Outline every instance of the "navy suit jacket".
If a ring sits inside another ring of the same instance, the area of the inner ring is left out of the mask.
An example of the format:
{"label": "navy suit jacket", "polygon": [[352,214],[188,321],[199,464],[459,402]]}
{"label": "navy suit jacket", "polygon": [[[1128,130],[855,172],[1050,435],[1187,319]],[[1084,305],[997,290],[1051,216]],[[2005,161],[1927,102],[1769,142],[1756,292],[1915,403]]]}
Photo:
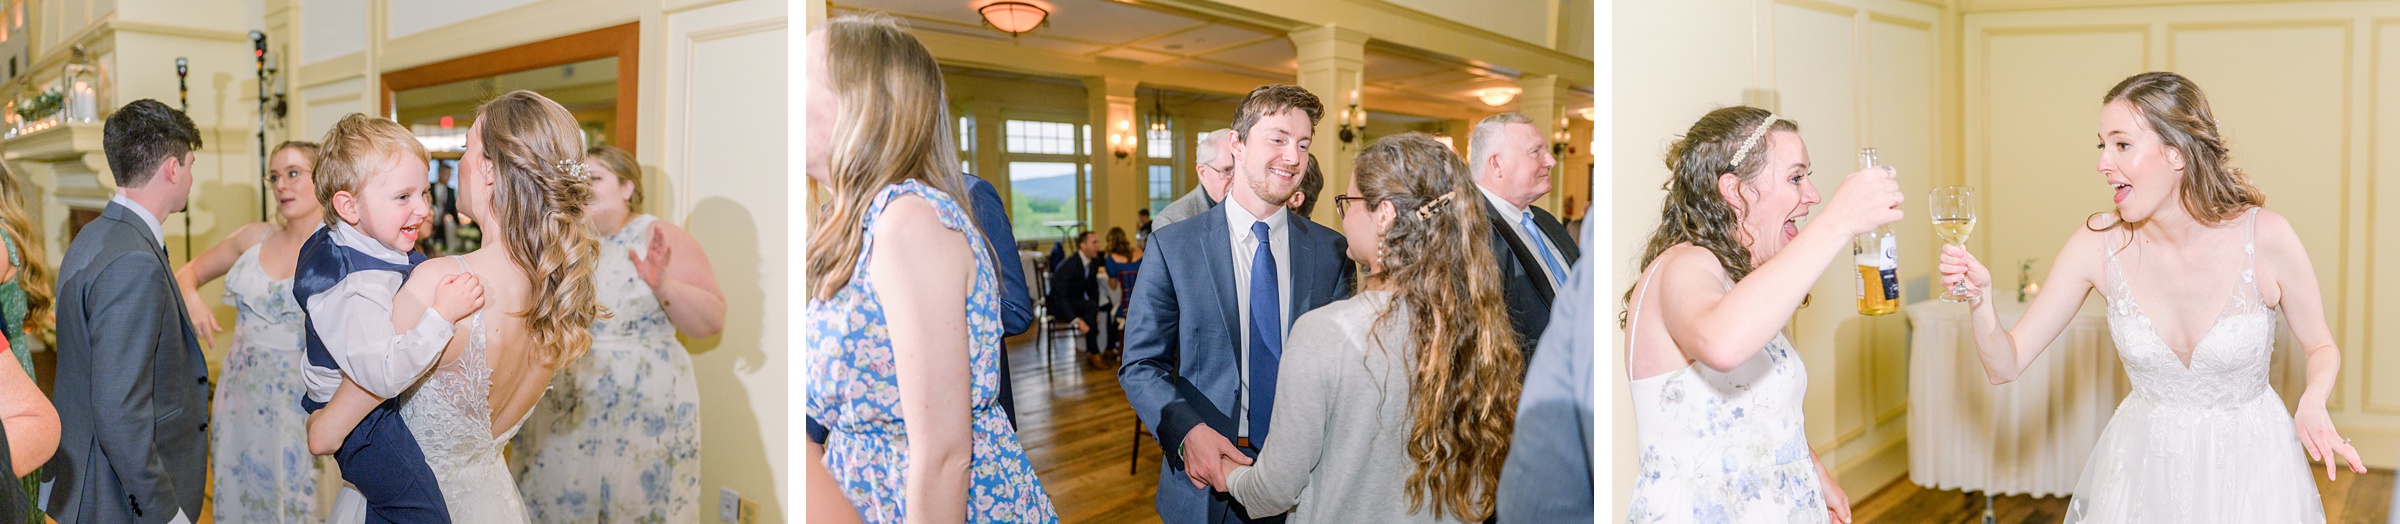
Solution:
{"label": "navy suit jacket", "polygon": [[[1158,485],[1157,507],[1164,523],[1226,522],[1234,520],[1230,497],[1190,486],[1178,450],[1188,431],[1205,422],[1229,440],[1238,433],[1231,423],[1240,384],[1241,327],[1246,315],[1238,309],[1234,264],[1250,262],[1233,258],[1225,205],[1158,229],[1150,240],[1129,305],[1120,383],[1140,421],[1155,435],[1165,458]],[[1345,256],[1347,242],[1339,233],[1295,215],[1289,219],[1288,251],[1291,290],[1285,324],[1309,311],[1348,296],[1353,288],[1353,263]]]}

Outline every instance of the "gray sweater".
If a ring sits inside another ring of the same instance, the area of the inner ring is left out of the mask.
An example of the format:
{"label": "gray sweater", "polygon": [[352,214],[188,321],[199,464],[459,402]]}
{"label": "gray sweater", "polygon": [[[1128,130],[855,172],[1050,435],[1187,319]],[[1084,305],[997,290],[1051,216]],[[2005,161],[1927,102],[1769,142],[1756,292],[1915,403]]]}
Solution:
{"label": "gray sweater", "polygon": [[1274,406],[1274,426],[1253,465],[1234,468],[1227,478],[1232,495],[1256,516],[1290,512],[1289,522],[1464,523],[1457,515],[1432,516],[1430,506],[1410,512],[1404,484],[1416,467],[1405,451],[1409,428],[1410,361],[1415,351],[1407,338],[1409,324],[1404,311],[1395,311],[1386,325],[1374,326],[1379,310],[1392,302],[1389,292],[1371,291],[1315,309],[1295,320],[1280,362]]}

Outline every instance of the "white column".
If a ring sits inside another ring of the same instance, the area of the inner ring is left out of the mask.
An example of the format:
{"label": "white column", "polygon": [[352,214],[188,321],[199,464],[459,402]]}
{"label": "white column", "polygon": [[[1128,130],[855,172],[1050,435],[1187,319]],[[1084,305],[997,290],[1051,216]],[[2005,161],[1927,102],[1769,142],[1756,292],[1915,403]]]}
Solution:
{"label": "white column", "polygon": [[[1331,227],[1339,227],[1337,216],[1329,202],[1330,195],[1339,194],[1350,184],[1354,156],[1364,144],[1363,140],[1345,146],[1339,136],[1343,111],[1361,96],[1364,44],[1371,38],[1364,32],[1331,24],[1291,33],[1297,53],[1299,86],[1316,95],[1325,109],[1315,128],[1311,151],[1316,156],[1325,179],[1321,195],[1308,195],[1312,199],[1320,199],[1313,218]],[[1359,100],[1361,110],[1374,111],[1371,104]]]}

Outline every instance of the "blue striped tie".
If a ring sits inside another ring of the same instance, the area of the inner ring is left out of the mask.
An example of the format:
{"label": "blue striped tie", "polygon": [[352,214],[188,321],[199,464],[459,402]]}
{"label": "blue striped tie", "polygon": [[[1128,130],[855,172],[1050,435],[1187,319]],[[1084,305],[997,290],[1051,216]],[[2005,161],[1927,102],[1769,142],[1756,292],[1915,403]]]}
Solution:
{"label": "blue striped tie", "polygon": [[1250,397],[1247,404],[1249,437],[1254,444],[1263,444],[1269,426],[1281,350],[1280,297],[1276,264],[1270,245],[1269,226],[1264,221],[1252,223],[1251,230],[1258,243],[1251,265],[1249,285],[1250,293],[1249,316]]}
{"label": "blue striped tie", "polygon": [[1548,270],[1549,280],[1554,290],[1562,284],[1560,278],[1566,273],[1563,266],[1557,257],[1544,232],[1535,222],[1532,213],[1528,212],[1520,215],[1520,223],[1527,238],[1537,255]]}

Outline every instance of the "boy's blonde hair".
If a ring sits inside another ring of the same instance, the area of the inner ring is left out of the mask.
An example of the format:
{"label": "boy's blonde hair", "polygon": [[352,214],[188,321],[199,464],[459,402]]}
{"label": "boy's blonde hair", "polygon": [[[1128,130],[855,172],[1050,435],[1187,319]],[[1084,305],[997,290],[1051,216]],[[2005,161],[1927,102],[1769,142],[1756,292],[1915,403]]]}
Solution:
{"label": "boy's blonde hair", "polygon": [[340,192],[351,192],[355,196],[369,175],[396,156],[405,153],[418,162],[429,162],[430,154],[408,129],[393,121],[360,113],[351,113],[336,123],[321,141],[322,149],[315,164],[313,177],[319,202],[327,211],[324,215],[325,226],[334,228],[341,219],[339,212],[334,212],[333,196]]}

